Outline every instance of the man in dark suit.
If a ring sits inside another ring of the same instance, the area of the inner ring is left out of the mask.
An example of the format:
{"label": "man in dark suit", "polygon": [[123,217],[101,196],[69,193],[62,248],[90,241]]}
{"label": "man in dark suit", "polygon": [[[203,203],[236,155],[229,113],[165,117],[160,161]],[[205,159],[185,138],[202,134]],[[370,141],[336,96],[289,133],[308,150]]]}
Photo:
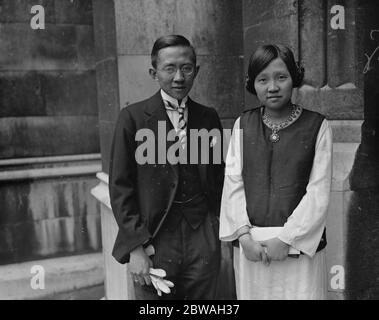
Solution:
{"label": "man in dark suit", "polygon": [[[113,251],[113,255],[119,263],[128,263],[133,280],[137,299],[159,299],[150,281],[149,267],[164,269],[167,274],[166,278],[175,284],[170,293],[161,297],[167,299],[214,299],[220,264],[220,243],[218,239],[218,219],[224,173],[224,164],[222,160],[222,127],[216,111],[192,101],[188,96],[199,70],[194,49],[188,40],[182,36],[170,35],[158,39],[154,44],[151,56],[152,60],[152,67],[149,71],[152,78],[159,83],[161,90],[150,98],[124,108],[120,113],[116,126],[111,151],[109,178],[111,204],[119,229]],[[192,132],[211,133],[200,141],[195,139]],[[152,246],[155,254],[149,257],[145,249]]]}

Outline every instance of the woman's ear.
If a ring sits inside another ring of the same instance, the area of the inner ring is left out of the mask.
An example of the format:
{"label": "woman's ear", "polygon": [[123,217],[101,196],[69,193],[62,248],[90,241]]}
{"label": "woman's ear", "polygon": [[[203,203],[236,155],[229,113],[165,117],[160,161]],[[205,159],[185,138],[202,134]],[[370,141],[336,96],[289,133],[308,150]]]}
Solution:
{"label": "woman's ear", "polygon": [[251,79],[249,76],[250,75],[246,75],[245,83],[245,87],[248,92],[254,95],[256,95],[256,94],[253,81]]}
{"label": "woman's ear", "polygon": [[157,73],[156,69],[154,68],[150,68],[149,70],[149,74],[153,80],[158,80]]}

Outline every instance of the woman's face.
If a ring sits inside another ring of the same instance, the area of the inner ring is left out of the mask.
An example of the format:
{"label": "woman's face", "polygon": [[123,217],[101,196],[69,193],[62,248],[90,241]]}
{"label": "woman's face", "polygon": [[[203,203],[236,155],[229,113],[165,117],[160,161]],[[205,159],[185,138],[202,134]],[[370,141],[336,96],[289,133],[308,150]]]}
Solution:
{"label": "woman's face", "polygon": [[263,70],[258,74],[254,81],[254,85],[258,98],[262,105],[270,109],[275,110],[279,110],[283,108],[288,105],[292,95],[293,84],[291,76],[285,63],[281,58],[276,58]]}

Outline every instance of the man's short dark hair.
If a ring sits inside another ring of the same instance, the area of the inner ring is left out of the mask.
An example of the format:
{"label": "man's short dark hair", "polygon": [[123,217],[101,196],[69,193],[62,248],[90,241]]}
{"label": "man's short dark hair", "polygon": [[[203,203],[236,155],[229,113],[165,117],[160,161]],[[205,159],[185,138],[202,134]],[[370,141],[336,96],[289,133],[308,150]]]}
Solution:
{"label": "man's short dark hair", "polygon": [[250,58],[248,69],[246,85],[246,90],[255,95],[256,95],[254,84],[255,79],[259,73],[267,67],[271,62],[277,58],[281,58],[286,65],[291,76],[293,83],[293,88],[299,87],[302,83],[304,76],[304,69],[295,61],[293,53],[290,48],[286,46],[278,44],[261,45]]}
{"label": "man's short dark hair", "polygon": [[154,68],[158,67],[157,66],[157,62],[158,56],[159,51],[163,49],[169,47],[178,46],[189,47],[193,52],[193,57],[195,66],[196,64],[196,53],[194,48],[191,44],[189,40],[183,36],[179,35],[166,35],[168,36],[163,36],[157,39],[154,44],[153,47],[151,54],[151,63]]}

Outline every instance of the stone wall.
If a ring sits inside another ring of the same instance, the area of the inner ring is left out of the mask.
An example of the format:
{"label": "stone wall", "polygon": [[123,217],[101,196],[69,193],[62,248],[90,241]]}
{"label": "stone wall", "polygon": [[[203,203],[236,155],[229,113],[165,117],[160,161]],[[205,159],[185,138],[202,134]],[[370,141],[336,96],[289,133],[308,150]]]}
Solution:
{"label": "stone wall", "polygon": [[[93,252],[98,251],[101,247],[99,205],[91,196],[89,190],[94,187],[96,183],[93,172],[100,169],[100,165],[87,165],[81,168],[88,167],[90,174],[82,171],[79,176],[69,171],[67,175],[63,176],[64,172],[58,173],[60,175],[55,177],[55,172],[61,169],[60,165],[49,169],[49,176],[44,177],[38,176],[33,180],[23,176],[19,179],[4,177],[4,171],[0,178],[0,202],[1,206],[0,223],[0,265],[59,256]],[[10,174],[18,174],[21,170],[11,170],[7,167],[0,167]],[[66,162],[64,167],[74,171],[75,166]],[[32,169],[28,166],[27,173],[37,169]]]}
{"label": "stone wall", "polygon": [[[248,58],[259,45],[270,43],[278,43],[286,45],[294,51],[295,57],[305,69],[305,77],[303,86],[301,87],[295,100],[305,107],[322,113],[332,120],[363,120],[363,97],[362,72],[359,72],[358,58],[362,56],[361,47],[357,45],[358,39],[355,20],[356,0],[339,1],[287,0],[273,1],[245,0],[243,5],[244,21],[245,67],[247,71]],[[333,30],[330,25],[331,16],[330,9],[334,4],[343,4],[345,9],[346,30]],[[257,99],[246,93],[246,107],[257,104]]]}
{"label": "stone wall", "polygon": [[[99,206],[89,193],[95,182],[95,173],[100,170],[98,118],[92,6],[92,0],[0,0],[0,192],[0,264],[86,252],[97,251],[101,248]],[[32,5],[42,5],[45,10],[45,29],[33,30],[30,25]]]}
{"label": "stone wall", "polygon": [[[1,139],[0,158],[34,157],[39,156],[91,153],[99,152],[97,118],[96,86],[94,64],[92,9],[91,1],[47,0],[42,1],[20,0],[5,0],[0,2],[0,118],[0,133]],[[30,26],[30,20],[33,15],[30,13],[31,5],[41,4],[45,7],[46,25],[45,30],[33,30]]]}

